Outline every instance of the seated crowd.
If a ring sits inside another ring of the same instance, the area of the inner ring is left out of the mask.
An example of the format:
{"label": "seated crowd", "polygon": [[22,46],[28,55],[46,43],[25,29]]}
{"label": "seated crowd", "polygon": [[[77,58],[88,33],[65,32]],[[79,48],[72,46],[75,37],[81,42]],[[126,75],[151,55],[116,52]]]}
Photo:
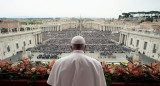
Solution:
{"label": "seated crowd", "polygon": [[[111,39],[117,41],[119,37],[119,33],[113,33],[104,31],[100,31],[92,29],[82,29],[82,36],[85,38],[87,46],[87,51],[91,52],[89,53],[100,52],[100,55],[105,55],[103,56],[112,55],[112,53],[119,53],[130,52],[133,50],[129,49],[128,49],[111,41]],[[67,53],[70,52],[70,42],[72,38],[72,37],[76,36],[79,32],[79,30],[77,29],[66,29],[68,30],[59,31],[43,32],[43,40],[44,40],[48,40],[46,41],[46,42],[39,46],[34,48],[31,48],[30,51],[33,52],[45,53],[54,54],[54,52],[56,56],[55,57],[59,54],[63,53]],[[53,57],[49,55],[47,55],[43,54],[45,55],[40,55],[36,58],[39,59],[43,58],[42,59],[46,58],[47,59],[52,59]]]}

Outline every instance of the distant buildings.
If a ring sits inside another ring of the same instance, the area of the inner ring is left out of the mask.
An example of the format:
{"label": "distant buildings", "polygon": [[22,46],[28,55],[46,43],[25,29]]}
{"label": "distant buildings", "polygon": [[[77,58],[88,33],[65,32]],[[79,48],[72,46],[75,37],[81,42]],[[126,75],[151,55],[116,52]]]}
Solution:
{"label": "distant buildings", "polygon": [[[160,61],[160,22],[152,22],[148,21],[146,22],[142,22],[133,18],[129,19],[127,18],[122,19],[124,20],[107,20],[103,19],[100,20],[96,19],[92,19],[92,21],[84,21],[84,28],[91,28],[96,29],[102,31],[110,31],[115,32],[116,30],[119,34],[120,33],[119,43],[122,45],[124,45],[133,49],[138,49],[138,52],[143,54],[152,58]],[[159,21],[159,16],[158,19]]]}
{"label": "distant buildings", "polygon": [[[34,47],[42,43],[42,32],[49,31],[59,31],[70,28],[77,28],[78,26],[78,21],[74,19],[75,20],[67,19],[68,20],[64,19],[55,20],[51,19],[47,19],[45,20],[37,20],[34,22],[29,22],[28,24],[28,20],[2,20],[0,23],[0,59],[2,60],[9,57],[14,55],[18,53],[18,52],[22,52],[24,47],[25,47],[25,50],[29,48]],[[41,23],[36,23],[39,22]]]}
{"label": "distant buildings", "polygon": [[[66,18],[64,19],[47,19],[35,20],[34,22],[26,23],[29,20],[11,20],[4,20],[0,21],[0,59],[4,59],[16,54],[17,53],[23,50],[21,48],[25,46],[25,50],[26,49],[37,46],[37,45],[41,44],[42,40],[42,32],[55,31],[60,31],[71,28],[79,28],[80,22],[78,19],[70,18],[72,19]],[[134,19],[131,19],[125,18],[121,20],[111,19],[82,19],[82,28],[87,28],[94,29],[102,31],[108,31],[116,33],[120,33],[119,42],[119,44],[129,47],[133,49],[138,49],[138,52],[148,56],[154,59],[159,60],[160,56],[160,22],[152,22],[146,21],[148,22],[142,22],[133,18]],[[159,21],[159,16],[158,19]]]}
{"label": "distant buildings", "polygon": [[60,31],[71,28],[77,28],[79,24],[78,20],[73,19],[75,20],[69,19],[70,20],[66,19],[63,19],[59,20],[45,20],[44,19],[43,24],[40,25],[39,28],[42,29],[42,32],[51,31]]}
{"label": "distant buildings", "polygon": [[32,47],[34,47],[42,42],[42,38],[41,29],[39,29],[37,25],[21,25],[20,22],[16,21],[4,21],[0,23],[0,59],[2,60],[16,54],[16,53],[21,52],[23,47],[25,47],[25,49]]}
{"label": "distant buildings", "polygon": [[120,31],[120,36],[119,43],[123,45],[127,46],[134,49],[138,48],[139,53],[141,53],[150,57],[157,60],[160,60],[160,32],[159,34],[160,28],[160,22],[151,22],[153,23],[149,22],[144,22],[139,25],[139,28],[126,28]]}

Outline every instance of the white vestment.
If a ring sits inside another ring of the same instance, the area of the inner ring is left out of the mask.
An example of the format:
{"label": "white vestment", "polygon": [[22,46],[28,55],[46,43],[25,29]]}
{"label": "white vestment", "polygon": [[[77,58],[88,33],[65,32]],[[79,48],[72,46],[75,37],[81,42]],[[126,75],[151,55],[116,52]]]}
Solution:
{"label": "white vestment", "polygon": [[47,81],[48,84],[54,86],[106,86],[105,78],[104,75],[102,67],[99,61],[96,60],[92,58],[85,55],[84,56],[84,52],[80,50],[74,50],[73,53],[68,56],[62,58],[56,61],[50,73],[49,77]]}

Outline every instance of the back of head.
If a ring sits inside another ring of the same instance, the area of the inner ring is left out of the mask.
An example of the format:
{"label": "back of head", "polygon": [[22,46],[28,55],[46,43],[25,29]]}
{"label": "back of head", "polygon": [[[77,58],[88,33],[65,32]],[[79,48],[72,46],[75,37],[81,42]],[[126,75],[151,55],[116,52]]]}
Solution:
{"label": "back of head", "polygon": [[83,50],[85,47],[85,39],[81,36],[76,36],[72,38],[71,42],[72,50]]}

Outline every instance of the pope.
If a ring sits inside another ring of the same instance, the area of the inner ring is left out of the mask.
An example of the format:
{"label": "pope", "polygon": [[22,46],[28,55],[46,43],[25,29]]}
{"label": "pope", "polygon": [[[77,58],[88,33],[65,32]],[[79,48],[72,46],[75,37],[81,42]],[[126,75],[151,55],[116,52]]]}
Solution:
{"label": "pope", "polygon": [[57,60],[53,66],[53,67],[48,78],[47,82],[49,85],[56,86],[106,86],[105,78],[104,75],[102,67],[100,63],[100,62],[95,59],[85,55],[84,53],[86,50],[86,46],[85,39],[81,36],[76,36],[71,39],[71,44],[70,48],[72,53],[70,55],[63,57],[62,58]]}

